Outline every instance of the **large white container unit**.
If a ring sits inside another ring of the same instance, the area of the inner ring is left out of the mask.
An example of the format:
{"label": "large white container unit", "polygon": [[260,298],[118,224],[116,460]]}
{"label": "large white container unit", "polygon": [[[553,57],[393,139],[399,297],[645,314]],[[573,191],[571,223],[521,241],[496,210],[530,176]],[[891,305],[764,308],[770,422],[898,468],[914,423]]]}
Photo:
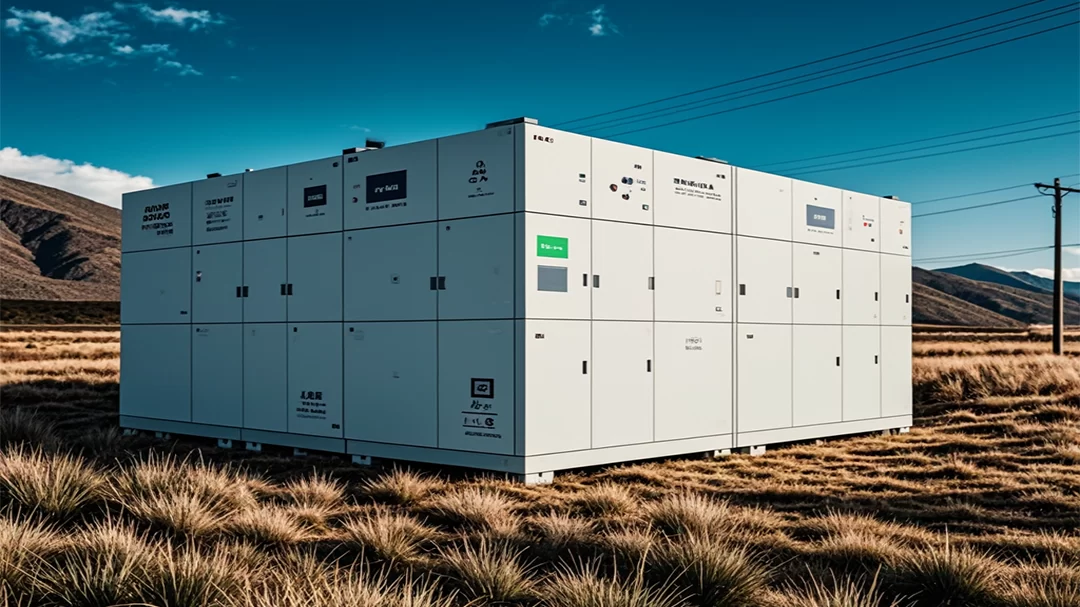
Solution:
{"label": "large white container unit", "polygon": [[121,424],[130,427],[315,449],[499,470],[542,482],[558,469],[910,426],[910,210],[907,204],[697,159],[599,140],[516,121],[472,133],[133,193],[125,197]]}

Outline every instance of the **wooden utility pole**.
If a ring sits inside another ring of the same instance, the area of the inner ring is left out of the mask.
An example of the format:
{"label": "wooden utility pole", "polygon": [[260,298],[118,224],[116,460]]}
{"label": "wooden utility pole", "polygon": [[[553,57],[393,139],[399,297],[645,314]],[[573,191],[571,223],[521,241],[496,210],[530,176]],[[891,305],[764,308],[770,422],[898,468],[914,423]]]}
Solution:
{"label": "wooden utility pole", "polygon": [[1049,195],[1045,190],[1053,189],[1054,203],[1052,210],[1055,222],[1054,259],[1053,327],[1053,353],[1059,355],[1063,353],[1064,314],[1064,307],[1062,265],[1062,199],[1068,193],[1078,193],[1080,190],[1061,186],[1059,178],[1055,178],[1053,185],[1037,183],[1034,185],[1045,195]]}

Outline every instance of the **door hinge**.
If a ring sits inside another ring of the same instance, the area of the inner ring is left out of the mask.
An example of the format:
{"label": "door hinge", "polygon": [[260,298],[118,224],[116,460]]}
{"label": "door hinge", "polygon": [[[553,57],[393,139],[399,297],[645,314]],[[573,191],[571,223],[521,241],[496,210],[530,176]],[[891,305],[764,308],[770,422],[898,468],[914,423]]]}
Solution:
{"label": "door hinge", "polygon": [[280,294],[284,297],[287,293],[286,286],[285,282],[280,285]]}
{"label": "door hinge", "polygon": [[793,296],[793,288],[789,286],[790,287],[786,287],[786,297],[788,298],[792,298]]}

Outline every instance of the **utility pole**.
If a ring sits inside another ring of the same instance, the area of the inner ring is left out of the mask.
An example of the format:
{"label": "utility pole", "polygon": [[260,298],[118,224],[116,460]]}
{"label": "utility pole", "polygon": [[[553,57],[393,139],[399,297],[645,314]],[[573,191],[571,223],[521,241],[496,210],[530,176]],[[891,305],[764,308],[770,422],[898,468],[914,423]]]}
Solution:
{"label": "utility pole", "polygon": [[1050,195],[1045,190],[1053,189],[1054,203],[1052,210],[1055,223],[1054,260],[1053,329],[1053,353],[1060,356],[1063,352],[1064,310],[1062,263],[1062,199],[1068,193],[1076,193],[1080,190],[1061,186],[1059,178],[1055,178],[1052,186],[1036,182],[1035,186],[1043,195]]}

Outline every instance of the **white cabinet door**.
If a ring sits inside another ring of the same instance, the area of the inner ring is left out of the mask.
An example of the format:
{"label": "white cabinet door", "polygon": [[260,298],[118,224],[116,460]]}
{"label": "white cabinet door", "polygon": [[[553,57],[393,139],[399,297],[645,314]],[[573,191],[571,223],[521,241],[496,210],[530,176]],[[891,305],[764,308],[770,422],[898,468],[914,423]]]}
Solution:
{"label": "white cabinet door", "polygon": [[592,448],[600,448],[653,442],[654,415],[653,400],[653,324],[646,322],[622,322],[604,321],[592,323],[593,351],[592,390]]}
{"label": "white cabinet door", "polygon": [[735,277],[737,316],[739,322],[768,323],[791,323],[793,295],[792,278],[792,244],[787,242],[745,237],[736,237],[737,272]]}
{"label": "white cabinet door", "polygon": [[732,325],[727,323],[656,322],[655,327],[655,440],[661,441],[732,433],[733,399]]}
{"label": "white cabinet door", "polygon": [[344,362],[346,371],[344,385],[344,436],[349,439],[434,448],[438,446],[437,367],[437,324],[433,322],[402,322],[346,323],[344,330]]}
{"label": "white cabinet door", "polygon": [[352,321],[435,320],[437,312],[437,291],[432,288],[432,279],[438,274],[437,265],[438,260],[437,245],[438,225],[433,223],[346,232],[344,238],[344,320]]}
{"label": "white cabinet door", "polygon": [[121,301],[121,323],[126,324],[132,323],[147,324],[191,323],[191,248],[184,247],[164,250],[146,251],[122,254]]}
{"label": "white cabinet door", "polygon": [[126,253],[175,247],[184,247],[192,245],[192,183],[180,184],[124,194],[122,208],[122,251]]}
{"label": "white cabinet door", "polygon": [[288,326],[283,323],[265,324],[244,324],[243,328],[244,428],[287,433],[289,414],[288,358],[287,354]]}
{"label": "white cabinet door", "polygon": [[883,254],[880,257],[880,299],[881,325],[911,325],[911,310],[911,257]]}
{"label": "white cabinet door", "polygon": [[210,324],[193,326],[192,339],[192,422],[213,425],[240,428],[243,423],[243,386],[244,382],[243,325],[238,324]]}
{"label": "white cabinet door", "polygon": [[742,168],[736,168],[736,234],[790,241],[792,236],[792,179]]}
{"label": "white cabinet door", "polygon": [[793,422],[792,413],[792,325],[756,325],[738,324],[736,331],[737,389],[736,414],[736,431],[740,433],[791,427]]}
{"label": "white cabinet door", "polygon": [[792,239],[796,242],[800,242],[838,247],[842,246],[842,233],[839,227],[840,211],[842,207],[842,190],[798,180],[792,180],[793,209],[792,214]]}
{"label": "white cabinet door", "polygon": [[842,254],[843,258],[843,323],[851,325],[880,325],[880,267],[879,254],[848,249],[844,249]]}
{"label": "white cabinet door", "polygon": [[243,274],[243,244],[238,242],[217,245],[195,246],[192,251],[192,260],[193,270],[191,278],[192,300],[192,323],[237,323],[243,320],[244,301],[242,296]]}
{"label": "white cabinet door", "polygon": [[187,422],[191,421],[191,325],[133,325],[124,327],[121,332],[120,405],[120,415]]}
{"label": "white cabinet door", "polygon": [[193,183],[193,245],[202,245],[243,240],[243,220],[244,198],[243,173],[229,176],[210,178]]}
{"label": "white cabinet door", "polygon": [[341,231],[343,218],[342,201],[343,203],[341,156],[334,157],[291,165],[287,166],[288,184],[288,234],[291,236]]}
{"label": "white cabinet door", "polygon": [[732,301],[734,288],[732,281],[732,236],[725,234],[658,227],[654,228],[655,262],[655,316],[657,321],[729,322],[733,319]]}
{"label": "white cabinet door", "polygon": [[250,241],[243,243],[244,276],[242,281],[248,295],[242,298],[244,310],[243,317],[246,322],[285,322],[287,315],[287,297],[286,293],[287,273],[287,238],[277,238],[268,240]]}
{"label": "white cabinet door", "polygon": [[585,219],[525,213],[518,215],[518,230],[524,234],[520,246],[525,248],[523,277],[524,309],[519,310],[519,317],[542,319],[567,319],[590,320],[592,290],[590,282],[592,254],[591,247],[591,222]]}
{"label": "white cabinet door", "polygon": [[592,222],[592,318],[598,320],[653,320],[654,291],[650,288],[653,275],[653,230],[651,226],[599,221]]}
{"label": "white cabinet door", "polygon": [[655,226],[677,227],[714,232],[732,233],[732,176],[733,170],[730,165],[655,151],[654,158],[655,191],[654,198],[654,222]]}
{"label": "white cabinet door", "polygon": [[844,326],[843,334],[843,421],[849,421],[869,419],[881,417],[880,327],[872,326]]}
{"label": "white cabinet door", "polygon": [[283,237],[287,235],[287,171],[286,166],[243,173],[244,199],[244,236],[246,240]]}
{"label": "white cabinet door", "polygon": [[437,147],[434,140],[420,142],[344,155],[344,224],[346,231],[352,229],[433,221],[437,219],[436,195]]}
{"label": "white cabinet door", "polygon": [[591,433],[591,321],[526,320],[517,322],[524,340],[524,421],[524,455],[538,455],[590,449]]}
{"label": "white cabinet door", "polygon": [[440,222],[438,235],[440,288],[438,295],[438,315],[440,320],[453,319],[493,319],[514,317],[514,262],[515,258],[514,215],[502,215]]}
{"label": "white cabinet door", "polygon": [[793,425],[797,427],[840,422],[843,418],[842,403],[842,349],[843,341],[842,326],[798,325],[793,327],[793,347],[792,351],[793,369],[792,391],[793,399]]}
{"label": "white cabinet door", "polygon": [[909,203],[891,199],[882,198],[879,200],[881,219],[881,238],[880,249],[882,253],[887,253],[911,257],[911,207]]}
{"label": "white cabinet door", "polygon": [[793,322],[797,324],[840,324],[842,320],[842,250],[825,246],[796,243],[793,246]]}
{"label": "white cabinet door", "polygon": [[288,429],[290,433],[342,438],[343,434],[342,391],[342,323],[302,323],[288,325]]}
{"label": "white cabinet door", "polygon": [[491,321],[438,322],[439,448],[466,451],[510,455],[515,453],[515,353],[514,334],[515,320],[497,320]]}
{"label": "white cabinet door", "polygon": [[588,218],[591,214],[591,138],[535,125],[526,125],[519,126],[518,133],[524,155],[524,200],[518,200],[517,209],[558,215]]}
{"label": "white cabinet door", "polygon": [[592,186],[593,218],[652,225],[653,220],[652,214],[653,196],[653,152],[649,149],[593,138],[592,151],[592,168],[594,175]]}
{"label": "white cabinet door", "polygon": [[912,385],[912,349],[911,326],[894,327],[890,326],[882,326],[881,334],[881,417],[912,415],[913,390]]}
{"label": "white cabinet door", "polygon": [[289,322],[317,322],[340,321],[342,317],[342,233],[333,233],[309,236],[288,238],[288,299],[287,314]]}
{"label": "white cabinet door", "polygon": [[505,126],[438,139],[438,186],[439,190],[438,215],[442,220],[513,212],[515,208],[515,179],[514,126]]}
{"label": "white cabinet door", "polygon": [[878,252],[880,247],[879,197],[845,191],[843,195],[843,248],[856,249]]}

